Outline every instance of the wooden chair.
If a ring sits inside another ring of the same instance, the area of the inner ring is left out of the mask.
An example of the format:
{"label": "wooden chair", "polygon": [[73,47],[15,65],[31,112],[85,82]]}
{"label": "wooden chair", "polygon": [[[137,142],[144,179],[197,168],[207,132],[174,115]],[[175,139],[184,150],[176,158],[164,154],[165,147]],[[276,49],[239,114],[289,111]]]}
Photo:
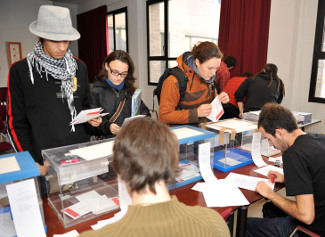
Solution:
{"label": "wooden chair", "polygon": [[299,231],[303,232],[304,233],[309,236],[314,237],[320,237],[320,236],[309,230],[299,225],[298,225],[291,234],[290,237],[293,237],[296,232]]}

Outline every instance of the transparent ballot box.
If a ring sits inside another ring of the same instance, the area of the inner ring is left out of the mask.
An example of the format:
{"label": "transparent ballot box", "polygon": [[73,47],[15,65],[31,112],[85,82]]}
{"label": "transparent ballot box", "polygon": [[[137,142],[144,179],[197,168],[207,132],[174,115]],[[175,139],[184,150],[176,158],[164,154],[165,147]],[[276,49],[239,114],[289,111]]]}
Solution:
{"label": "transparent ballot box", "polygon": [[176,187],[182,186],[202,179],[199,169],[198,154],[199,144],[206,143],[210,143],[211,151],[211,164],[213,164],[213,142],[215,133],[200,128],[186,125],[171,127],[172,130],[176,135],[179,141],[179,162],[180,172],[177,178],[177,182]]}
{"label": "transparent ballot box", "polygon": [[88,142],[50,149],[42,151],[43,158],[50,163],[50,167],[46,177],[48,193],[48,202],[62,223],[65,228],[88,220],[109,212],[119,209],[118,186],[116,176],[113,170],[109,168],[109,163],[112,159],[112,150],[114,142],[113,138],[104,140]]}
{"label": "transparent ballot box", "polygon": [[257,130],[257,126],[254,122],[237,119],[233,118],[234,119],[228,119],[217,122],[202,124],[202,127],[208,130],[216,133],[214,141],[214,168],[218,169],[224,172],[226,172],[243,166],[254,162],[253,161],[250,152],[252,141],[252,134]]}
{"label": "transparent ballot box", "polygon": [[43,210],[43,205],[39,190],[37,178],[40,174],[40,171],[31,155],[26,151],[23,152],[13,153],[0,156],[0,224],[0,237],[18,236],[22,234],[31,233],[32,230],[38,236],[45,235],[46,229]]}

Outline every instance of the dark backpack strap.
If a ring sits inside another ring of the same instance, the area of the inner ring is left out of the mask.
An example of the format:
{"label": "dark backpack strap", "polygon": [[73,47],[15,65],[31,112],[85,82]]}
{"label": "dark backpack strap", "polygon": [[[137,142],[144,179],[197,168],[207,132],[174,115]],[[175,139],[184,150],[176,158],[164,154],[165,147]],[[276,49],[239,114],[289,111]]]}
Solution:
{"label": "dark backpack strap", "polygon": [[188,79],[180,68],[176,67],[174,68],[172,68],[170,74],[174,75],[176,78],[178,82],[179,86],[180,100],[182,100],[184,98],[187,86],[188,81],[189,81]]}

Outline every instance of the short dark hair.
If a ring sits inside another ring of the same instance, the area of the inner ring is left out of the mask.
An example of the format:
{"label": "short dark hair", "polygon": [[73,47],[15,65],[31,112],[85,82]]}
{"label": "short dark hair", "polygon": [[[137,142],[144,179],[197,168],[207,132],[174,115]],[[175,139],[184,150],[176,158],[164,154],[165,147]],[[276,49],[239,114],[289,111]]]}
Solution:
{"label": "short dark hair", "polygon": [[275,137],[275,130],[281,128],[286,130],[290,133],[297,129],[298,129],[297,122],[294,116],[290,110],[278,104],[272,103],[266,103],[262,108],[259,117],[258,124],[258,128],[263,127],[265,131]]}
{"label": "short dark hair", "polygon": [[178,148],[178,140],[175,134],[164,124],[159,121],[156,121],[148,117],[142,117],[133,119],[122,126],[115,139],[113,150],[113,158],[112,165],[114,169],[120,176],[122,180],[128,182],[131,191],[141,192],[148,187],[153,193],[156,193],[155,187],[155,183],[160,180],[164,180],[166,184],[172,184],[176,183],[176,176],[178,172],[178,157],[179,153]]}
{"label": "short dark hair", "polygon": [[128,65],[128,74],[125,79],[126,92],[127,90],[133,94],[136,89],[134,85],[134,83],[136,79],[134,76],[135,69],[134,64],[132,59],[128,53],[122,50],[117,50],[112,52],[106,57],[106,58],[102,65],[102,68],[99,74],[99,79],[103,81],[108,77],[108,73],[105,67],[105,63],[109,64],[113,61],[118,60]]}
{"label": "short dark hair", "polygon": [[228,55],[230,56],[225,57],[225,59],[223,60],[225,64],[226,64],[228,68],[233,67],[236,65],[237,61],[237,60],[234,56]]}
{"label": "short dark hair", "polygon": [[223,55],[219,48],[215,43],[207,41],[203,42],[200,42],[193,46],[191,53],[192,54],[194,59],[198,59],[200,63],[201,64],[210,59],[215,58],[219,58],[221,59]]}

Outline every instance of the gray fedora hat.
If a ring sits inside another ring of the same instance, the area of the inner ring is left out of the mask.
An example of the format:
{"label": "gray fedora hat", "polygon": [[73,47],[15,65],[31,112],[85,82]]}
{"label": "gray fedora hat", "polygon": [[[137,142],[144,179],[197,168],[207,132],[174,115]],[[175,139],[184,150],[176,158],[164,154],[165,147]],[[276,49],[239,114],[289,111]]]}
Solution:
{"label": "gray fedora hat", "polygon": [[61,7],[48,5],[42,5],[39,10],[37,20],[31,23],[29,27],[30,32],[39,37],[55,41],[71,41],[76,40],[80,38],[80,34],[76,29],[72,27],[71,17],[70,16],[70,12],[68,8]]}

